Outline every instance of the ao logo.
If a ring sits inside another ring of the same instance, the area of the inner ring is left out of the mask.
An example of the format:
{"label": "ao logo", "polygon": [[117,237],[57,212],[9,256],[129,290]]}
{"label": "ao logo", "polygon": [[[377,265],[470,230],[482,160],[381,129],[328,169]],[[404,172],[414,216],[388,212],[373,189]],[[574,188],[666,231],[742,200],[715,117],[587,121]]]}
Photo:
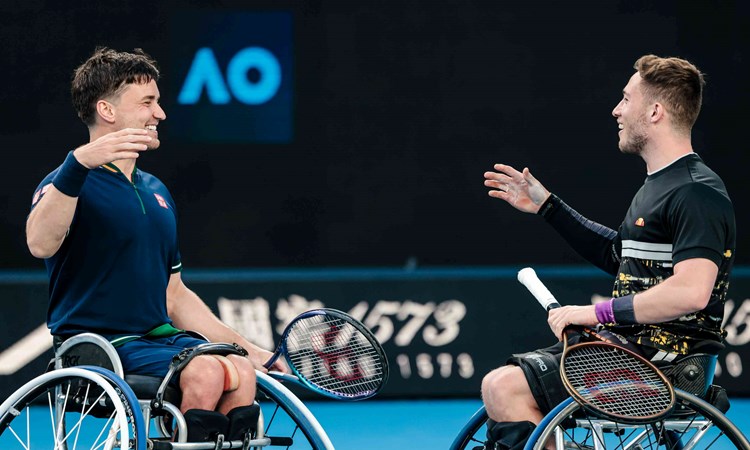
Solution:
{"label": "ao logo", "polygon": [[[242,49],[234,55],[227,66],[226,75],[226,83],[212,49],[206,47],[199,49],[196,53],[184,83],[177,99],[179,104],[194,104],[198,102],[205,87],[208,99],[213,104],[228,104],[232,97],[245,104],[254,105],[262,104],[270,100],[278,91],[281,84],[281,68],[278,59],[269,51],[260,47],[250,47]],[[250,81],[247,75],[254,68],[260,75],[257,82]]]}

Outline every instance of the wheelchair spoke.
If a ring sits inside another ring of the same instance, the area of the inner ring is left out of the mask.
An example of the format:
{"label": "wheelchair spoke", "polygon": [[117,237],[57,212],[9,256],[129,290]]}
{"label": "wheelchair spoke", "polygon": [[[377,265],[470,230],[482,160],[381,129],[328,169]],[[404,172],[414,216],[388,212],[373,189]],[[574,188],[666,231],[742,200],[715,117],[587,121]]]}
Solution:
{"label": "wheelchair spoke", "polygon": [[135,436],[132,417],[131,402],[125,403],[119,393],[106,378],[82,369],[60,369],[39,376],[18,389],[3,405],[4,410],[0,412],[1,423],[0,428],[0,450],[123,450],[131,448],[130,436]]}
{"label": "wheelchair spoke", "polygon": [[[15,437],[24,449],[25,450],[29,450],[29,440],[27,436],[27,438],[26,445],[14,430],[9,425],[8,429]],[[27,435],[28,433],[28,422],[27,424]]]}

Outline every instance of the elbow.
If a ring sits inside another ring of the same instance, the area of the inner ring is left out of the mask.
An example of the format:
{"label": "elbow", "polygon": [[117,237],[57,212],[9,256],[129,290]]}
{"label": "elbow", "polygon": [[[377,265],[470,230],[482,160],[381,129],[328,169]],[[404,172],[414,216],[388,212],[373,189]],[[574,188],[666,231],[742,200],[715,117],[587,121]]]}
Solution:
{"label": "elbow", "polygon": [[690,310],[689,309],[688,313],[698,312],[706,308],[710,300],[711,291],[706,292],[697,292],[686,302]]}
{"label": "elbow", "polygon": [[39,259],[47,259],[56,253],[41,246],[37,246],[29,243],[29,249],[32,256]]}
{"label": "elbow", "polygon": [[46,259],[52,256],[56,253],[59,248],[59,245],[54,246],[35,238],[31,236],[27,236],[27,245],[30,252],[34,257],[41,259]]}

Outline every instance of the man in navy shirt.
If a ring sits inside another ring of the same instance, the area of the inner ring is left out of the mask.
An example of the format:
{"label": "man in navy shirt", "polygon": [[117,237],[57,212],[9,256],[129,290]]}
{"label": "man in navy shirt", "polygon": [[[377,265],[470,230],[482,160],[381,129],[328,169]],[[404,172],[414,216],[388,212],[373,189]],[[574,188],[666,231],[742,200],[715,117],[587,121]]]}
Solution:
{"label": "man in navy shirt", "polygon": [[[218,319],[198,296],[186,287],[181,278],[181,261],[177,238],[175,205],[166,187],[155,177],[136,168],[136,161],[142,152],[156,150],[160,145],[158,126],[167,117],[159,103],[158,70],[154,61],[139,49],[131,53],[100,48],[74,72],[72,98],[79,117],[89,128],[90,142],[68,153],[64,163],[46,177],[35,192],[26,230],[28,247],[34,256],[45,260],[50,280],[48,322],[52,334],[64,338],[86,331],[102,334],[116,346],[126,372],[154,376],[165,376],[171,357],[182,349],[204,342],[181,331],[196,331],[213,341],[238,343],[248,351],[248,358],[232,355],[226,357],[200,356],[191,361],[179,375],[179,385],[182,391],[181,410],[215,410],[225,414],[235,408],[251,404],[255,396],[255,368],[263,370],[262,364],[270,358],[270,353],[252,344]],[[231,386],[225,386],[225,373],[230,375]]]}
{"label": "man in navy shirt", "polygon": [[[505,201],[522,212],[539,214],[583,257],[615,277],[612,299],[595,305],[563,307],[549,311],[548,324],[559,340],[566,325],[600,326],[604,333],[630,345],[652,361],[669,361],[691,352],[706,341],[722,341],[724,334],[721,325],[736,242],[734,210],[722,180],[692,151],[691,130],[701,109],[704,77],[694,65],[682,59],[645,55],[633,65],[636,70],[623,90],[623,98],[612,111],[619,128],[619,148],[623,153],[637,155],[646,162],[647,178],[635,198],[617,231],[586,219],[545,188],[526,168],[519,171],[508,165],[496,164],[493,171],[485,173],[485,185],[490,188],[489,195]],[[512,357],[506,365],[490,372],[482,381],[482,397],[490,418],[486,448],[520,448],[533,428],[551,408],[568,396],[558,374],[562,343],[550,348]],[[544,370],[528,363],[530,357],[544,359]]]}

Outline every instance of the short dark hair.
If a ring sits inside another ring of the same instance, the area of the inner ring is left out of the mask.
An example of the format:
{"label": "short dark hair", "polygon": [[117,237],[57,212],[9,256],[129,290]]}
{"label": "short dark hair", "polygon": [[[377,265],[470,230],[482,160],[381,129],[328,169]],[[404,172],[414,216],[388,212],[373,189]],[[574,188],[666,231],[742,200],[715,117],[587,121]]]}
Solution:
{"label": "short dark hair", "polygon": [[75,70],[71,86],[71,94],[73,105],[79,117],[88,127],[95,123],[97,100],[114,97],[125,85],[135,83],[142,84],[159,79],[159,72],[155,60],[138,47],[132,52],[120,52],[104,47],[97,47],[92,55]]}
{"label": "short dark hair", "polygon": [[678,130],[689,133],[698,117],[702,104],[702,91],[705,84],[704,76],[696,66],[686,60],[674,57],[663,58],[653,55],[646,55],[639,58],[634,65],[642,79],[643,94],[647,99],[663,102],[673,118],[673,124]]}

